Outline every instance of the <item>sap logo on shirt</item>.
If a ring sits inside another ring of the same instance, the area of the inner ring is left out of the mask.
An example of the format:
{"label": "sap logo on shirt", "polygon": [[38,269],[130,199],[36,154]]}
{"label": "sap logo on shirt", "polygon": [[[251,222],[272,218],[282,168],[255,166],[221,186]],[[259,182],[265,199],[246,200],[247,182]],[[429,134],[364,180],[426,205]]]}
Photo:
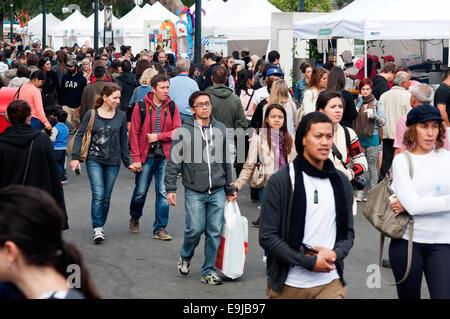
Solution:
{"label": "sap logo on shirt", "polygon": [[65,83],[65,87],[68,88],[77,88],[78,84],[77,82],[73,81],[66,81]]}

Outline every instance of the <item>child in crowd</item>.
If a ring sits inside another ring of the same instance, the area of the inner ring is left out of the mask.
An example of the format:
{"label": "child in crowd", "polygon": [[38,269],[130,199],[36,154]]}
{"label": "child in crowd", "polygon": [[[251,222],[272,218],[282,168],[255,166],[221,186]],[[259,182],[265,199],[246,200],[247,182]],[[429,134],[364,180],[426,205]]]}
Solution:
{"label": "child in crowd", "polygon": [[57,123],[52,129],[50,138],[53,143],[56,161],[58,166],[59,175],[62,183],[63,184],[67,183],[67,177],[65,171],[66,150],[68,142],[69,134],[68,128],[65,123],[68,115],[66,111],[60,109],[56,111],[56,117]]}

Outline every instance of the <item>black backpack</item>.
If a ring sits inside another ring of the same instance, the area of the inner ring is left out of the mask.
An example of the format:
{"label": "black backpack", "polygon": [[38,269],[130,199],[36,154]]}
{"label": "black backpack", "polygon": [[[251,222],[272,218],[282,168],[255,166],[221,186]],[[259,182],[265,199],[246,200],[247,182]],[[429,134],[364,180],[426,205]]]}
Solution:
{"label": "black backpack", "polygon": [[[146,117],[146,106],[144,100],[142,100],[138,102],[139,110],[141,118],[141,129]],[[169,111],[171,115],[172,120],[174,115],[175,109],[175,103],[172,101],[170,101],[169,104]]]}

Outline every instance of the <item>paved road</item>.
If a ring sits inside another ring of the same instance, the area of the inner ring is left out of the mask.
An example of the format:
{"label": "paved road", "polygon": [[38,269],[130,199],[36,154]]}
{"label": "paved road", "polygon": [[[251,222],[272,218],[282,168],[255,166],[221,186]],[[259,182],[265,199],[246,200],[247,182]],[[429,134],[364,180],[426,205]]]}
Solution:
{"label": "paved road", "polygon": [[[100,244],[94,244],[90,215],[90,206],[91,196],[89,183],[84,165],[81,176],[76,176],[69,172],[69,183],[64,186],[70,229],[65,232],[65,239],[78,245],[83,253],[95,282],[102,296],[108,298],[197,299],[195,298],[242,299],[265,298],[265,265],[262,261],[263,251],[258,243],[258,229],[249,225],[249,247],[244,276],[234,281],[225,281],[222,286],[211,286],[200,282],[200,269],[203,262],[203,240],[201,241],[191,262],[191,273],[185,277],[178,273],[176,265],[182,243],[185,217],[184,212],[184,191],[179,178],[176,208],[171,207],[168,231],[173,237],[173,241],[165,242],[152,239],[152,227],[154,219],[154,184],[150,189],[140,226],[141,232],[137,234],[128,231],[129,206],[134,184],[134,175],[122,167],[114,188],[109,215],[105,228],[107,240]],[[367,279],[373,272],[367,272],[367,267],[377,262],[379,235],[365,219],[359,206],[355,222],[356,237],[354,246],[345,261],[345,269],[344,273],[347,283],[347,299],[396,299],[396,289],[382,284],[380,288],[368,288]],[[256,218],[258,205],[251,202],[248,189],[246,188],[238,194],[238,201],[241,211],[250,221]],[[383,275],[388,281],[393,281],[392,271],[383,268]],[[428,291],[423,284],[423,298],[429,298]]]}

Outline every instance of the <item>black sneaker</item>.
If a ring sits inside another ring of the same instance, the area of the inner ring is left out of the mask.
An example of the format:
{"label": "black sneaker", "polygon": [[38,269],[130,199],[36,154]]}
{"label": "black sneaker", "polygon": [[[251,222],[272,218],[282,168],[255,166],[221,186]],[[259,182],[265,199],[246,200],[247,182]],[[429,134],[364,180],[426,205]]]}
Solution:
{"label": "black sneaker", "polygon": [[134,233],[139,233],[139,220],[136,218],[132,217],[130,218],[129,227],[130,231]]}

